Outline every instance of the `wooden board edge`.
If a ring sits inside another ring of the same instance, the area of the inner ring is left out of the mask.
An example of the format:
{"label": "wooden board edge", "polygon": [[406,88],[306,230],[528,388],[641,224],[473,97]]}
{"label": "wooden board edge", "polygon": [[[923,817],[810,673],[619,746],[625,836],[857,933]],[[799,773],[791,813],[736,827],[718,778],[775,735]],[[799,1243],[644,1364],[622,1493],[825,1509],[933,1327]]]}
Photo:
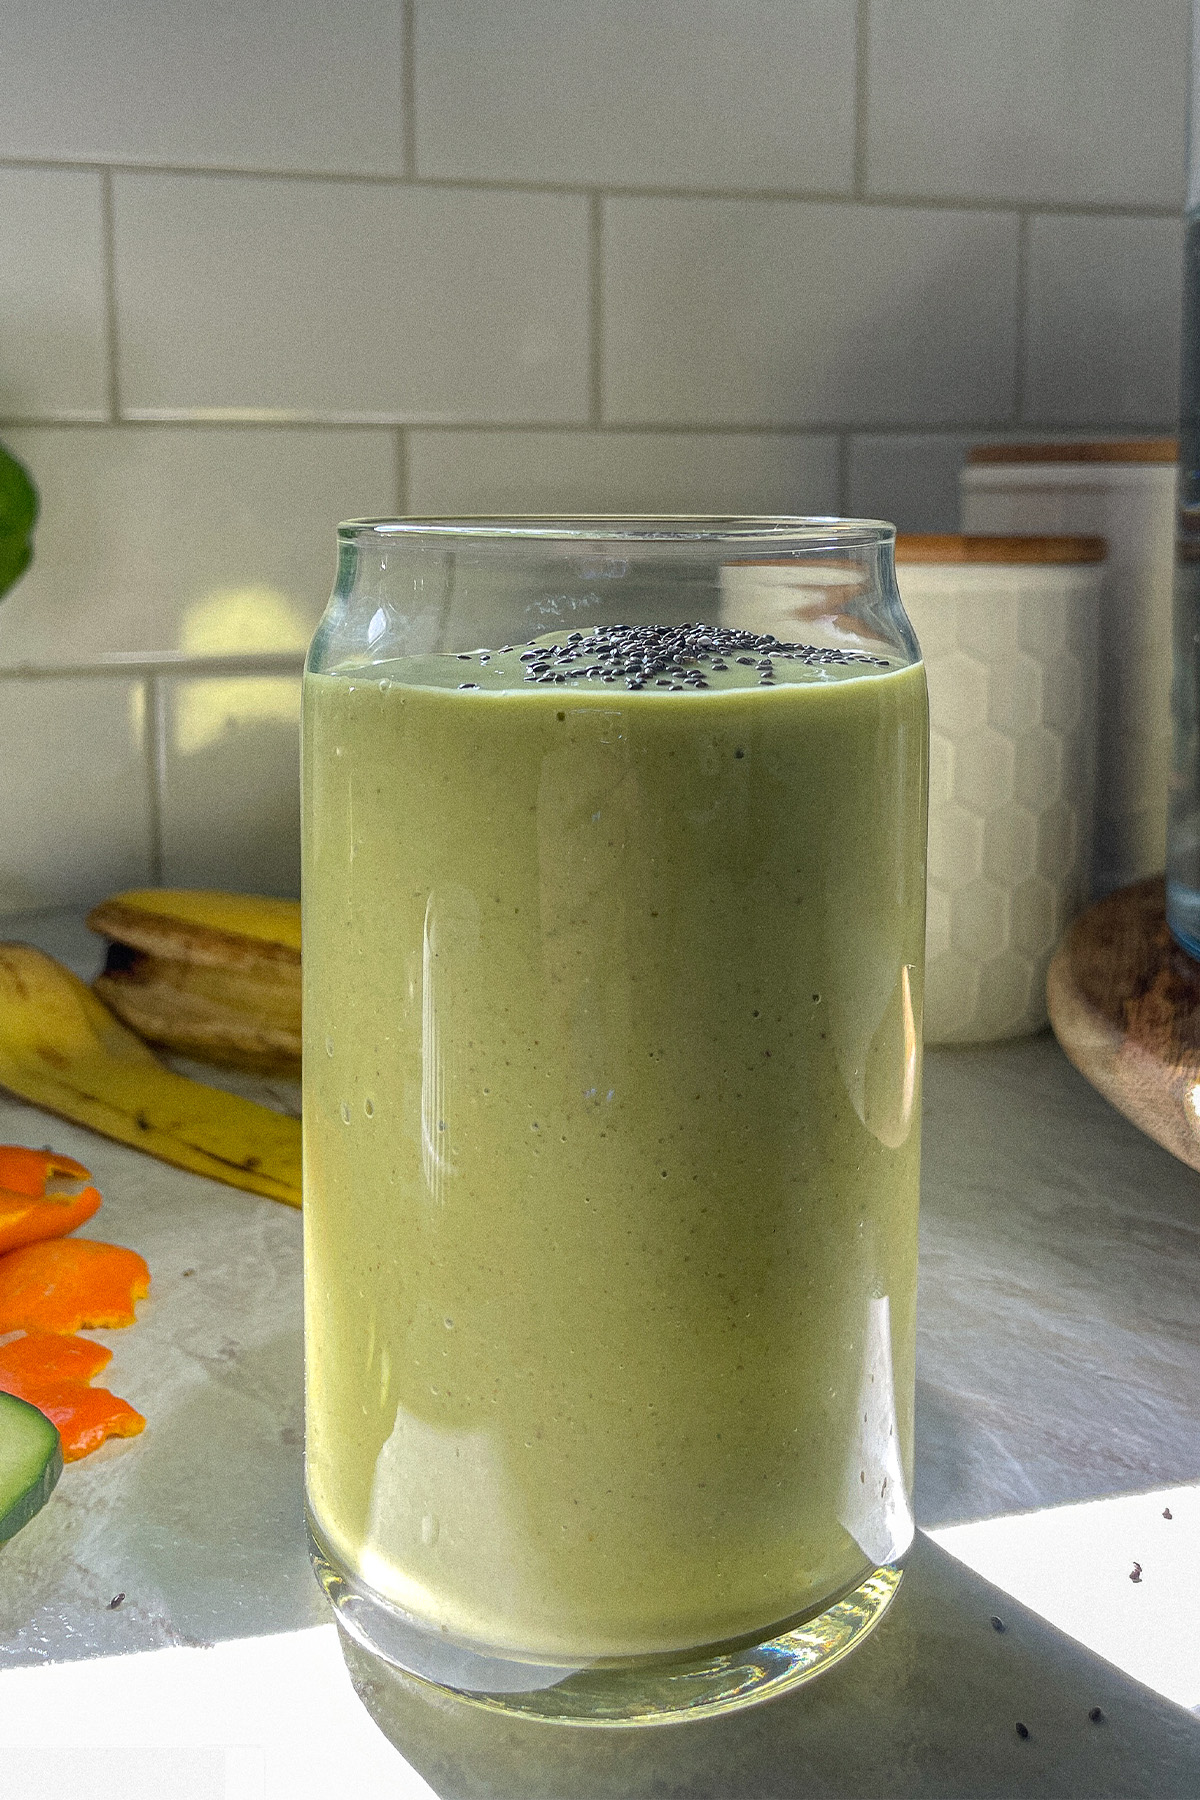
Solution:
{"label": "wooden board edge", "polygon": [[1071,934],[1070,930],[1052,959],[1047,974],[1047,1009],[1054,1034],[1068,1060],[1119,1113],[1179,1160],[1200,1173],[1200,1117],[1189,1115],[1186,1095],[1179,1092],[1177,1084],[1163,1084],[1161,1067],[1137,1045],[1126,1042],[1117,1027],[1078,993],[1070,978]]}

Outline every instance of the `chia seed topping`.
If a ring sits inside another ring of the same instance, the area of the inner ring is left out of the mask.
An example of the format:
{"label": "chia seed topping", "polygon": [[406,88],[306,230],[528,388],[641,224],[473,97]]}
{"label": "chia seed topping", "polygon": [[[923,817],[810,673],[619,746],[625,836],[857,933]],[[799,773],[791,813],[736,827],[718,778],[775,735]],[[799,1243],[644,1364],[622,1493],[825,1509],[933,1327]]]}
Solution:
{"label": "chia seed topping", "polygon": [[803,663],[809,667],[859,665],[887,668],[889,660],[860,651],[779,641],[772,635],[692,622],[681,626],[611,626],[590,635],[572,631],[563,641],[522,651],[526,683],[561,682],[579,679],[598,679],[607,684],[622,680],[628,690],[638,691],[651,681],[656,688],[677,692],[708,687],[707,673],[727,672],[731,660],[756,672],[761,686],[775,685],[774,659]]}

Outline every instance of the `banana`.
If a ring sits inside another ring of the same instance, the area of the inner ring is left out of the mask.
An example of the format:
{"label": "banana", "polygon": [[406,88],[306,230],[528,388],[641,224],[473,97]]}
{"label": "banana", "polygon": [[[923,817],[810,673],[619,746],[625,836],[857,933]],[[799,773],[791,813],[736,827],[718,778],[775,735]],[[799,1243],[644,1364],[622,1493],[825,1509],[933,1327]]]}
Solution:
{"label": "banana", "polygon": [[121,1023],[83,982],[44,953],[21,943],[0,943],[0,1084],[34,1104],[178,1166],[298,1207],[301,1201],[300,1122],[237,1096],[194,1082],[165,1068],[143,1041]]}
{"label": "banana", "polygon": [[295,901],[204,891],[151,889],[123,892],[95,908],[87,919],[90,928],[111,940],[106,967],[93,986],[105,1004],[147,1041],[193,1057],[273,1074],[299,1075],[301,1047],[300,911]]}
{"label": "banana", "polygon": [[123,892],[94,908],[87,921],[93,930],[154,954],[234,966],[246,966],[260,960],[276,961],[299,967],[301,943],[300,906],[298,901],[206,890],[155,888]]}

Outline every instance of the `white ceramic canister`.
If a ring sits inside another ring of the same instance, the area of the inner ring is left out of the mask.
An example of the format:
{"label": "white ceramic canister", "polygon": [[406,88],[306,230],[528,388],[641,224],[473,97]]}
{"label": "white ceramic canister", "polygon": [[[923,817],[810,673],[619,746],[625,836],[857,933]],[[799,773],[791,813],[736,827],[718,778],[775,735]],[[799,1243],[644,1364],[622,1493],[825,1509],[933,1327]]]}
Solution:
{"label": "white ceramic canister", "polygon": [[961,476],[961,522],[963,531],[1010,534],[1083,533],[1103,535],[1109,546],[1100,605],[1096,823],[1090,891],[1096,898],[1164,868],[1166,801],[1171,752],[1170,688],[1174,518],[1177,444],[1172,438],[1033,445],[994,444],[973,448]]}
{"label": "white ceramic canister", "polygon": [[897,577],[904,605],[920,641],[928,675],[931,735],[928,905],[924,1029],[926,1043],[981,1042],[1030,1033],[1046,1024],[1045,979],[1049,960],[1064,927],[1086,901],[1093,821],[1097,619],[1104,568],[1101,538],[901,536],[896,543]]}

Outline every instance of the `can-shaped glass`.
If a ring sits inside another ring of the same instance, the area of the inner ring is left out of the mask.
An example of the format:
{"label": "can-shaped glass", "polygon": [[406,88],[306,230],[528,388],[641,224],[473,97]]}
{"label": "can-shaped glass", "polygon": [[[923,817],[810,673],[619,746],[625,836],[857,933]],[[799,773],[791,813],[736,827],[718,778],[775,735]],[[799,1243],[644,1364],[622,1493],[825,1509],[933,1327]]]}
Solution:
{"label": "can-shaped glass", "polygon": [[337,585],[310,651],[304,686],[304,1076],[307,1495],[314,1564],[345,1630],[388,1662],[486,1705],[591,1722],[638,1722],[721,1711],[805,1680],[852,1647],[888,1604],[910,1543],[928,737],[924,668],[895,585],[890,525],[820,518],[358,520],[340,527]]}

